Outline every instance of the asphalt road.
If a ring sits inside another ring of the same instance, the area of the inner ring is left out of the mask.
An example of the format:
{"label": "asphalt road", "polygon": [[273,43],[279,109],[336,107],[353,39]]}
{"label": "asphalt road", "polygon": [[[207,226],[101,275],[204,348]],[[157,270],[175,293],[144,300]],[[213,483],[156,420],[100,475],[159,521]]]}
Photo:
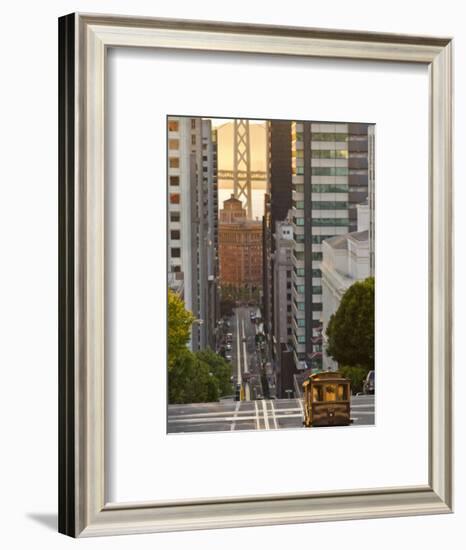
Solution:
{"label": "asphalt road", "polygon": [[245,397],[246,401],[252,400],[263,395],[260,376],[260,367],[256,352],[255,338],[256,330],[256,325],[250,320],[250,313],[258,308],[239,307],[234,310],[234,315],[230,320],[230,331],[232,334],[232,375],[234,379],[234,384],[241,383],[246,377],[248,381],[245,385]]}
{"label": "asphalt road", "polygon": [[[230,399],[214,403],[179,405],[168,405],[168,433],[208,432],[221,431],[256,430],[303,428],[302,403],[300,399],[261,400],[249,401],[234,401]],[[350,427],[375,424],[374,396],[364,396],[353,396],[351,404],[351,416],[354,422]]]}

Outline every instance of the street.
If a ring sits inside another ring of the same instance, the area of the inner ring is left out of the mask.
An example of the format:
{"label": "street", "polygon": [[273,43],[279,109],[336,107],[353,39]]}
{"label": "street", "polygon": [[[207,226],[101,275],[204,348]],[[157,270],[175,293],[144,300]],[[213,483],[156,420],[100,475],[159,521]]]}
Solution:
{"label": "street", "polygon": [[[215,403],[177,405],[168,405],[168,433],[203,432],[272,429],[303,428],[302,399],[287,399],[244,401],[235,402],[230,399]],[[351,417],[353,421],[351,426],[371,425],[375,422],[374,396],[365,395],[351,397]]]}
{"label": "street", "polygon": [[[239,307],[234,309],[234,316],[230,317],[228,330],[231,334],[231,370],[234,388],[240,383],[244,389],[243,401],[236,401],[231,397],[224,397],[220,402],[168,405],[168,433],[282,429],[303,427],[303,407],[301,398],[281,399],[265,399],[261,380],[260,355],[256,348],[256,324],[251,321],[250,313],[258,308],[246,307]],[[352,396],[351,409],[352,426],[374,424],[374,396],[366,395]]]}
{"label": "street", "polygon": [[244,383],[245,399],[247,401],[261,397],[264,395],[261,383],[260,368],[257,360],[255,338],[256,330],[256,325],[250,321],[250,312],[257,308],[239,307],[234,310],[235,314],[231,319],[231,324],[230,329],[233,336],[232,341],[232,374],[234,381],[234,386],[238,383]]}

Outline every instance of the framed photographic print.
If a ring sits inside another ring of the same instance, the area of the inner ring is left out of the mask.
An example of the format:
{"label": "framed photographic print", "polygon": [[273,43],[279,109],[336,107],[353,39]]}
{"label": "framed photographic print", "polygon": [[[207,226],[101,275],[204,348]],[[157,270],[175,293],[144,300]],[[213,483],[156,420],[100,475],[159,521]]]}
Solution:
{"label": "framed photographic print", "polygon": [[60,117],[59,183],[60,325],[59,329],[60,493],[59,531],[72,537],[444,513],[452,511],[452,126],[452,39],[329,30],[82,14],[72,14],[59,19]]}

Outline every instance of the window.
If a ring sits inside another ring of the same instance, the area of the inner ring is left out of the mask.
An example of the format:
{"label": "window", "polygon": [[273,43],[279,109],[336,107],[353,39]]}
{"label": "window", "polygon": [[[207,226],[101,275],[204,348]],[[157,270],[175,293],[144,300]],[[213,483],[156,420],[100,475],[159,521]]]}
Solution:
{"label": "window", "polygon": [[348,193],[348,184],[318,184],[312,183],[312,192],[317,193],[337,193],[341,192]]}
{"label": "window", "polygon": [[301,328],[304,328],[305,326],[305,319],[297,319],[297,326]]}
{"label": "window", "polygon": [[171,150],[178,150],[179,148],[179,140],[177,139],[169,139],[168,143],[170,151]]}
{"label": "window", "polygon": [[287,312],[291,312],[291,305],[287,305]]}
{"label": "window", "polygon": [[302,217],[293,217],[293,222],[298,226],[304,226],[304,218]]}
{"label": "window", "polygon": [[347,142],[348,136],[346,133],[320,132],[318,133],[312,133],[311,136],[312,141],[328,141]]}
{"label": "window", "polygon": [[292,201],[292,205],[294,208],[303,209],[304,209],[304,201]]}
{"label": "window", "polygon": [[303,268],[295,268],[294,270],[297,276],[302,277],[305,275],[305,269]]}
{"label": "window", "polygon": [[321,276],[321,270],[319,269],[312,269],[312,277],[315,278],[320,278]]}
{"label": "window", "polygon": [[173,186],[179,186],[180,182],[180,180],[179,176],[170,176],[170,185]]}
{"label": "window", "polygon": [[315,294],[322,294],[322,286],[312,286],[312,293]]}
{"label": "window", "polygon": [[312,311],[322,311],[322,308],[323,304],[321,303],[312,303],[311,307]]}
{"label": "window", "polygon": [[311,171],[312,175],[319,176],[344,176],[348,175],[348,167],[313,167]]}
{"label": "window", "polygon": [[178,212],[171,212],[170,215],[170,221],[173,222],[179,222],[180,220],[180,213]]}
{"label": "window", "polygon": [[171,230],[170,235],[171,240],[179,240],[180,238],[180,231],[178,230]]}
{"label": "window", "polygon": [[196,136],[194,133],[191,137],[191,143],[192,145],[196,145]]}
{"label": "window", "polygon": [[312,260],[319,261],[321,261],[323,258],[323,253],[321,252],[312,252]]}
{"label": "window", "polygon": [[318,210],[340,210],[348,208],[348,202],[344,201],[312,201],[312,208]]}
{"label": "window", "polygon": [[296,234],[294,238],[295,242],[300,243],[304,243],[305,241],[305,237],[304,235]]}
{"label": "window", "polygon": [[298,335],[297,339],[298,343],[303,344],[307,343],[306,342],[306,338],[305,335]]}
{"label": "window", "polygon": [[180,202],[180,194],[178,193],[171,193],[170,196],[170,203],[173,204],[179,204]]}
{"label": "window", "polygon": [[335,227],[348,226],[350,221],[346,218],[313,218],[312,222],[313,226],[337,226]]}
{"label": "window", "polygon": [[289,289],[291,289],[291,282],[287,282],[286,284],[286,288]]}
{"label": "window", "polygon": [[172,168],[179,168],[179,158],[177,157],[170,157],[169,160],[169,167]]}
{"label": "window", "polygon": [[196,127],[196,119],[191,119],[191,129],[195,129]]}
{"label": "window", "polygon": [[295,184],[294,183],[293,188],[296,192],[303,193],[304,193],[304,185],[302,184]]}
{"label": "window", "polygon": [[168,130],[171,132],[177,132],[179,129],[179,121],[177,120],[173,120],[169,119],[168,124]]}
{"label": "window", "polygon": [[318,159],[348,159],[348,150],[317,150],[313,149],[311,152],[311,157]]}
{"label": "window", "polygon": [[174,258],[180,258],[181,254],[181,249],[179,248],[171,248],[171,257]]}

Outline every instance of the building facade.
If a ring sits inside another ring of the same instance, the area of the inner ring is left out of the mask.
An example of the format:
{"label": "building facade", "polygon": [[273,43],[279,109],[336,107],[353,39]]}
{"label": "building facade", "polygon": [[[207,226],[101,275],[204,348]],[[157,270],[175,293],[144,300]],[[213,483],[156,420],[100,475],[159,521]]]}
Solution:
{"label": "building facade", "polygon": [[322,261],[322,241],[356,230],[357,222],[356,205],[369,198],[369,173],[373,165],[373,158],[368,149],[369,124],[299,122],[293,122],[291,131],[292,173],[292,219],[294,239],[293,254],[293,304],[293,347],[296,367],[302,370],[307,368],[322,369],[322,317],[323,309],[321,265]]}
{"label": "building facade", "polygon": [[219,253],[220,281],[221,285],[228,285],[240,289],[255,291],[262,287],[262,222],[249,220],[240,200],[232,196],[224,202],[219,214]]}
{"label": "building facade", "polygon": [[354,282],[365,279],[371,275],[370,254],[370,236],[369,232],[370,218],[369,206],[367,204],[357,206],[358,221],[357,231],[325,240],[322,242],[323,258],[321,267],[322,279],[323,314],[322,316],[323,330],[323,366],[325,370],[337,370],[338,365],[326,352],[326,331],[330,318],[337,310],[344,293]]}
{"label": "building facade", "polygon": [[215,242],[215,225],[218,209],[218,192],[216,186],[216,144],[212,137],[212,130],[210,121],[199,118],[177,117],[168,117],[168,164],[167,168],[168,186],[168,235],[167,240],[168,286],[179,294],[183,298],[186,308],[191,311],[199,321],[193,324],[191,341],[190,345],[193,350],[202,349],[213,343],[216,325],[218,258]]}
{"label": "building facade", "polygon": [[274,294],[275,290],[273,257],[276,243],[275,235],[277,223],[286,220],[292,205],[291,140],[291,121],[272,120],[267,122],[267,165],[268,169],[267,188],[264,210],[264,267],[263,306],[264,326],[270,350],[273,346],[274,324],[274,305],[276,301]]}

